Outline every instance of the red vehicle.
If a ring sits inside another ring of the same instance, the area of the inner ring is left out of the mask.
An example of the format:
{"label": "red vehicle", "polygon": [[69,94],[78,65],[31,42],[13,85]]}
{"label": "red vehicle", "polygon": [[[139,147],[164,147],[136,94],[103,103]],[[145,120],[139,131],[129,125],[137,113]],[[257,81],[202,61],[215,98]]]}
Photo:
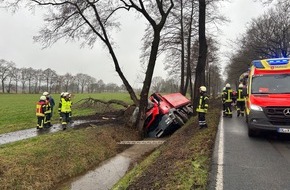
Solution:
{"label": "red vehicle", "polygon": [[175,131],[184,124],[193,113],[193,109],[190,100],[186,98],[186,97],[179,93],[168,94],[166,95],[162,95],[158,93],[153,93],[149,98],[148,106],[148,110],[146,114],[146,118],[144,126],[145,130],[149,137],[160,137],[171,133]]}
{"label": "red vehicle", "polygon": [[246,100],[246,121],[248,125],[248,136],[252,137],[257,135],[259,131],[263,130],[274,131],[281,133],[290,133],[290,58],[277,58],[275,59],[271,59],[257,60],[253,61],[250,71],[249,71],[247,88],[248,92]]}

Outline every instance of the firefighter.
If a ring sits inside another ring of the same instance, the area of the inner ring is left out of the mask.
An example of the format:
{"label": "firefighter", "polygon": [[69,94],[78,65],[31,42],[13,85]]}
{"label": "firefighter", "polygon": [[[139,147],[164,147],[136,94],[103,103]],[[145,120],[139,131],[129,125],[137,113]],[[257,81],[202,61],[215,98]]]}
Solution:
{"label": "firefighter", "polygon": [[222,98],[221,96],[222,102],[223,112],[223,116],[225,116],[226,109],[225,108],[225,99],[223,95],[223,94],[225,91],[226,87],[223,87],[222,94]]}
{"label": "firefighter", "polygon": [[206,93],[206,91],[207,91],[205,86],[201,86],[199,89],[200,94],[199,99],[198,108],[197,106],[196,110],[198,114],[199,126],[200,129],[205,128],[207,128],[206,120],[205,116],[207,112],[208,106],[208,99],[209,99]]}
{"label": "firefighter", "polygon": [[50,94],[48,92],[44,92],[43,95],[44,96],[46,97],[46,111],[44,123],[44,127],[51,127],[51,108],[48,95]]}
{"label": "firefighter", "polygon": [[68,94],[67,92],[63,94],[63,98],[61,100],[59,104],[59,110],[61,114],[62,118],[62,126],[63,130],[65,130],[69,121],[69,116],[71,112],[71,102],[69,96],[69,92]]}
{"label": "firefighter", "polygon": [[240,83],[238,88],[237,95],[237,105],[236,103],[237,107],[237,117],[241,116],[239,115],[244,116],[245,110],[245,91],[244,87],[242,83]]}
{"label": "firefighter", "polygon": [[[60,107],[58,109],[59,117],[60,123],[62,121],[62,117]],[[63,98],[63,96],[65,92],[61,92],[60,97],[59,103],[60,101],[60,104]]]}
{"label": "firefighter", "polygon": [[50,127],[52,126],[51,121],[53,110],[53,108],[55,104],[54,100],[51,96],[50,93],[46,92],[44,92],[43,95],[44,96],[46,97],[47,111],[47,115],[45,121],[45,125],[46,127]]}
{"label": "firefighter", "polygon": [[226,87],[226,88],[223,93],[223,99],[225,103],[225,117],[232,117],[232,108],[231,106],[233,105],[231,105],[233,101],[233,92],[229,83],[227,83],[225,87]]}
{"label": "firefighter", "polygon": [[[67,120],[71,123],[73,123],[72,118],[72,111],[70,111],[69,116],[69,120]],[[71,107],[73,103],[72,102],[71,97],[72,99],[72,94],[71,93],[67,93],[70,94],[68,96],[70,103],[71,101]]]}
{"label": "firefighter", "polygon": [[37,123],[37,127],[35,128],[40,129],[42,129],[44,126],[45,116],[47,112],[46,112],[47,107],[46,98],[45,96],[41,96],[39,100],[36,105],[36,109]]}

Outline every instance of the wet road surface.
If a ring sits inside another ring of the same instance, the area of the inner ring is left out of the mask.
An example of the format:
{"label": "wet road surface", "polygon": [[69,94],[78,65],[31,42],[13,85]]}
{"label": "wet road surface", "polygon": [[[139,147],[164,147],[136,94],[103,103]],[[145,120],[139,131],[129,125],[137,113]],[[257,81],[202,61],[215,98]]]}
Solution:
{"label": "wet road surface", "polygon": [[267,132],[261,133],[260,136],[253,138],[248,137],[247,130],[247,126],[244,118],[233,116],[233,118],[221,118],[216,144],[213,164],[212,167],[212,176],[210,185],[207,189],[213,190],[242,189],[248,190],[249,189],[262,190],[267,189],[283,190],[289,189],[290,185],[289,177],[290,171],[290,134],[282,134]]}

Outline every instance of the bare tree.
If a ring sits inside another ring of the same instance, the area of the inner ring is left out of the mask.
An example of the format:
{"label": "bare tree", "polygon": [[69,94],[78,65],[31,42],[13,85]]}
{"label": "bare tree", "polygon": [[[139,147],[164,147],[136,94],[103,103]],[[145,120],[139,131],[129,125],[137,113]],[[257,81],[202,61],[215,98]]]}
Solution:
{"label": "bare tree", "polygon": [[69,88],[73,83],[75,79],[70,73],[66,73],[66,74],[62,76],[62,80],[61,80],[63,84],[64,88],[64,91],[68,92],[69,90]]}
{"label": "bare tree", "polygon": [[1,59],[0,62],[0,78],[2,87],[2,91],[4,94],[5,90],[5,81],[9,76],[12,73],[10,73],[12,69],[13,68],[15,67],[15,63],[13,62],[9,62],[3,59]]}
{"label": "bare tree", "polygon": [[164,83],[164,79],[162,77],[158,76],[154,77],[153,77],[152,81],[151,86],[152,91],[157,92],[161,92],[163,83]]}
{"label": "bare tree", "polygon": [[[37,5],[39,6],[46,7],[49,12],[45,18],[47,25],[40,31],[40,35],[34,39],[37,41],[43,42],[44,46],[48,46],[60,39],[65,38],[69,40],[84,39],[83,44],[92,46],[98,38],[105,44],[108,49],[114,63],[116,71],[121,79],[132,99],[139,107],[140,112],[138,115],[138,128],[142,134],[143,130],[143,125],[145,118],[145,113],[147,105],[147,100],[156,60],[158,52],[161,31],[163,28],[167,18],[174,5],[173,0],[165,1],[161,0],[151,1],[143,1],[123,0],[117,1],[109,0],[105,1],[93,0],[85,0],[81,1],[77,0],[66,1],[62,0],[29,0],[27,5],[33,8]],[[147,66],[145,78],[139,101],[133,89],[122,72],[110,38],[109,37],[109,32],[119,24],[115,22],[114,13],[123,8],[130,10],[135,10],[142,15],[152,27],[153,34],[151,50]],[[5,1],[10,6],[14,6],[22,0]]]}
{"label": "bare tree", "polygon": [[290,54],[290,16],[289,12],[290,8],[287,4],[277,4],[275,8],[271,9],[256,19],[253,19],[248,28],[246,32],[241,38],[237,40],[238,48],[234,51],[235,53],[231,56],[230,61],[227,67],[226,71],[228,76],[227,81],[233,84],[237,84],[240,75],[248,70],[252,61],[256,59],[260,59],[278,57],[288,57]]}
{"label": "bare tree", "polygon": [[55,76],[56,76],[56,71],[53,70],[49,68],[48,68],[44,70],[43,73],[44,80],[46,84],[46,91],[50,92],[51,90],[51,86],[53,85]]}
{"label": "bare tree", "polygon": [[21,78],[21,69],[15,67],[11,70],[10,74],[12,78],[15,82],[15,92],[18,93],[18,85],[19,81]]}
{"label": "bare tree", "polygon": [[75,76],[75,80],[78,86],[77,92],[79,92],[79,88],[81,89],[81,93],[85,93],[84,92],[86,85],[88,88],[89,83],[92,83],[89,81],[93,81],[91,79],[93,78],[91,77],[90,76],[86,74],[79,73]]}
{"label": "bare tree", "polygon": [[199,88],[201,85],[205,85],[205,71],[207,56],[207,44],[205,32],[206,32],[205,28],[206,24],[206,0],[199,0],[199,53],[195,76],[194,91],[193,104],[195,108],[198,102],[198,98]]}
{"label": "bare tree", "polygon": [[96,79],[94,77],[88,76],[86,80],[87,92],[89,93],[93,93],[93,84],[97,83],[96,82]]}

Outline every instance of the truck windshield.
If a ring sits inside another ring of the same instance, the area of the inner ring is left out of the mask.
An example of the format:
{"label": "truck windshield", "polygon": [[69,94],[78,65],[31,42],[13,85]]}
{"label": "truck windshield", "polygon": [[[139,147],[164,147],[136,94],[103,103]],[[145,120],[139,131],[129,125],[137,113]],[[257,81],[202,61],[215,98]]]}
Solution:
{"label": "truck windshield", "polygon": [[290,74],[283,74],[271,75],[267,74],[269,75],[259,75],[253,76],[252,80],[252,84],[251,93],[254,94],[274,94],[289,93],[290,95]]}

